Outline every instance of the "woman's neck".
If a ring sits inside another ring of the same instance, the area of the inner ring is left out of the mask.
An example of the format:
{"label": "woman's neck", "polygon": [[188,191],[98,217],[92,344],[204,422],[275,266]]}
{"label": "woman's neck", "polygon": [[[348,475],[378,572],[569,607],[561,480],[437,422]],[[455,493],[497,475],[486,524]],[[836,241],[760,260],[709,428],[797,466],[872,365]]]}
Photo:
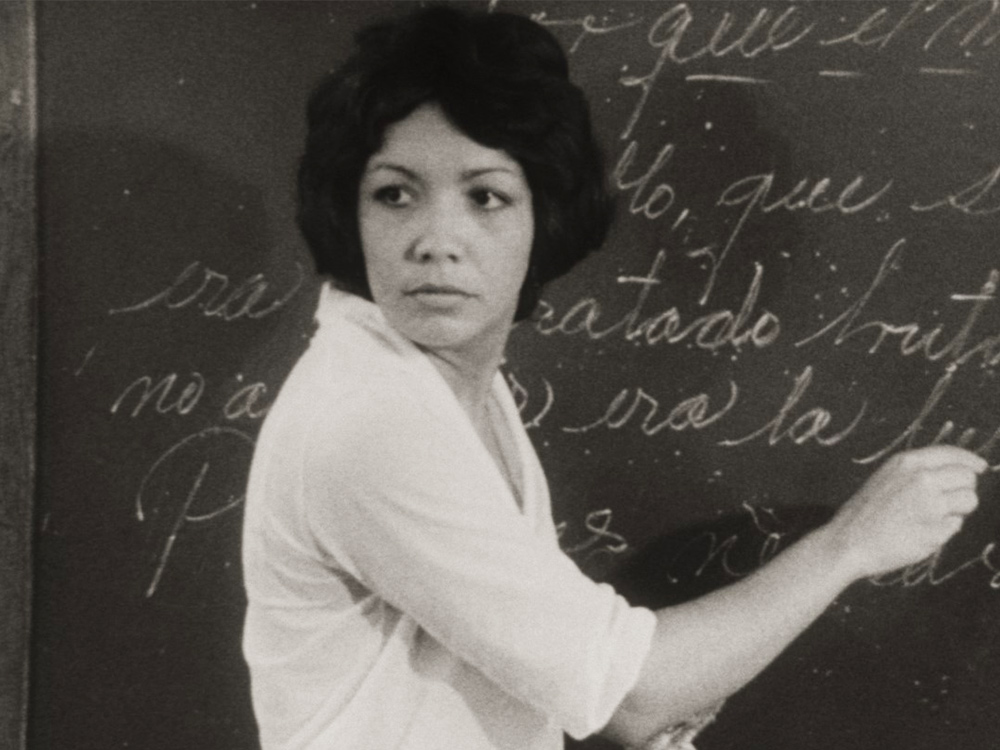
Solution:
{"label": "woman's neck", "polygon": [[503,357],[505,339],[492,350],[482,347],[478,357],[469,357],[468,352],[460,353],[448,351],[425,351],[429,358],[452,390],[483,444],[510,488],[519,506],[524,507],[520,487],[520,480],[505,458],[499,435],[491,422],[488,409],[492,386]]}
{"label": "woman's neck", "polygon": [[486,408],[495,375],[503,359],[503,347],[499,346],[476,352],[455,352],[448,350],[441,351],[429,350],[425,352],[452,390],[461,405],[477,428],[483,426]]}

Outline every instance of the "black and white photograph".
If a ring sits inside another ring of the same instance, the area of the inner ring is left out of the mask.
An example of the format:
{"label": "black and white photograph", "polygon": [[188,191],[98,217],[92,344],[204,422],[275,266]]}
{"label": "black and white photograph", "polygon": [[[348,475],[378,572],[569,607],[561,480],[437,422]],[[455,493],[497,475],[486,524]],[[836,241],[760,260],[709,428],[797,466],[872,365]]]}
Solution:
{"label": "black and white photograph", "polygon": [[998,750],[1000,732],[1000,0],[0,0],[0,749],[40,750]]}

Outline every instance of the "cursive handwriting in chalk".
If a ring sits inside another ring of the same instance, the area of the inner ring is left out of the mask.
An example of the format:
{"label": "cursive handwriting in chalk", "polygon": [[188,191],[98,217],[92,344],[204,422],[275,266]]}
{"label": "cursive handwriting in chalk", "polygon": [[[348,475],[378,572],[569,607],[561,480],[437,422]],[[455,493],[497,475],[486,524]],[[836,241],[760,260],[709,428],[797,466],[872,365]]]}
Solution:
{"label": "cursive handwriting in chalk", "polygon": [[[703,59],[719,60],[730,57],[753,59],[765,53],[781,53],[810,44],[821,49],[848,44],[879,53],[895,40],[901,40],[907,35],[926,52],[934,48],[948,49],[946,39],[954,39],[951,49],[963,50],[975,45],[990,47],[1000,36],[1000,3],[996,0],[976,0],[963,4],[941,0],[916,0],[909,4],[895,2],[865,13],[859,20],[820,15],[814,6],[793,4],[777,12],[768,7],[760,7],[745,3],[739,11],[727,9],[710,17],[713,4],[676,3],[653,22],[646,36],[647,44],[657,55],[646,74],[622,76],[619,81],[624,88],[639,88],[639,96],[620,134],[622,141],[630,137],[664,71],[674,66],[686,66]],[[684,74],[684,80],[758,85],[771,83],[766,77],[714,72]],[[923,74],[968,75],[975,71],[964,68],[920,65],[918,70]],[[826,71],[828,78],[850,79],[863,75],[859,70]],[[846,31],[824,28],[835,24],[848,27]]]}
{"label": "cursive handwriting in chalk", "polygon": [[241,387],[229,398],[223,408],[223,415],[228,420],[233,421],[244,417],[253,420],[262,419],[268,412],[270,404],[259,405],[260,399],[266,397],[268,389],[264,382],[254,382]]}
{"label": "cursive handwriting in chalk", "polygon": [[[935,383],[930,393],[921,406],[917,414],[901,432],[881,448],[867,455],[853,459],[859,464],[868,464],[879,460],[901,449],[911,449],[920,445],[933,445],[948,441],[974,452],[989,461],[992,453],[1000,444],[1000,425],[995,429],[988,438],[977,446],[973,443],[979,438],[979,430],[972,428],[965,429],[953,440],[957,425],[951,420],[945,420],[927,440],[925,430],[932,415],[949,390],[958,371],[957,367],[949,367]],[[992,471],[1000,471],[1000,463],[989,466]]]}
{"label": "cursive handwriting in chalk", "polygon": [[[641,116],[651,94],[668,63],[683,65],[706,56],[721,58],[733,54],[748,58],[754,58],[767,51],[780,51],[794,46],[809,35],[813,28],[812,24],[801,25],[800,9],[793,5],[776,15],[770,8],[760,8],[749,18],[728,10],[723,13],[704,45],[684,50],[685,37],[695,20],[694,11],[685,3],[678,3],[658,17],[647,34],[648,45],[659,52],[649,72],[640,76],[631,75],[621,77],[619,83],[626,88],[639,87],[639,97],[620,135],[621,140],[628,139]],[[759,82],[756,78],[747,82]]]}
{"label": "cursive handwriting in chalk", "polygon": [[849,423],[838,431],[831,434],[827,429],[834,418],[828,409],[821,407],[813,407],[797,417],[793,416],[812,382],[814,370],[811,365],[805,367],[795,380],[791,390],[775,417],[756,430],[741,437],[726,439],[719,442],[721,446],[737,446],[765,436],[768,445],[773,446],[785,440],[789,440],[799,446],[811,440],[823,447],[830,447],[842,441],[858,427],[867,408],[867,402],[862,403],[857,413]]}
{"label": "cursive handwriting in chalk", "polygon": [[220,318],[226,322],[244,318],[255,320],[268,316],[285,306],[300,289],[305,280],[305,272],[301,264],[295,263],[297,274],[295,280],[283,294],[276,296],[270,291],[271,284],[261,272],[253,274],[237,284],[233,284],[229,276],[209,268],[198,261],[194,261],[184,268],[169,286],[148,298],[137,303],[108,310],[110,315],[138,312],[160,306],[173,311],[195,306],[205,317]]}
{"label": "cursive handwriting in chalk", "polygon": [[137,417],[155,396],[155,411],[160,414],[166,414],[172,411],[179,415],[186,415],[196,407],[205,391],[206,380],[199,372],[191,372],[188,381],[178,393],[173,390],[180,376],[176,373],[169,373],[154,384],[153,378],[147,375],[141,376],[128,385],[110,407],[111,414],[116,414],[133,394],[137,396],[136,402],[130,414],[132,418]]}
{"label": "cursive handwriting in chalk", "polygon": [[[888,3],[872,11],[859,4],[864,14],[859,17],[823,15],[814,6],[793,4],[778,10],[745,2],[738,11],[727,7],[716,13],[712,4],[675,3],[652,22],[645,36],[646,45],[656,54],[649,69],[643,74],[622,75],[618,82],[625,88],[638,88],[639,94],[619,137],[629,139],[663,73],[674,67],[690,65],[700,60],[753,59],[767,53],[779,54],[811,44],[821,49],[849,44],[878,54],[892,42],[900,43],[906,36],[926,53],[933,48],[964,50],[974,45],[989,47],[1000,37],[1000,4],[995,0],[976,0],[962,4],[940,0],[915,0],[907,5],[902,2]],[[546,11],[532,16],[545,25],[580,30],[568,49],[575,53],[585,39],[620,31],[641,23],[641,18],[620,23],[599,23],[594,15],[560,19],[550,18]],[[759,76],[711,71],[684,74],[684,80],[747,84],[765,84],[770,82]],[[920,65],[918,70],[928,74],[967,75],[975,71],[951,66]],[[858,70],[825,72],[831,77],[849,78],[864,75]]]}
{"label": "cursive handwriting in chalk", "polygon": [[940,549],[927,559],[899,570],[869,579],[873,585],[885,587],[896,586],[911,588],[920,585],[936,587],[945,584],[960,574],[977,568],[986,570],[991,576],[989,583],[991,589],[1000,591],[1000,561],[995,560],[996,543],[990,542],[974,557],[946,569],[943,561],[944,551]]}
{"label": "cursive handwriting in chalk", "polygon": [[[673,555],[666,569],[665,579],[672,584],[682,583],[682,575],[696,578],[706,574],[714,564],[726,576],[733,579],[743,578],[769,561],[780,552],[790,534],[780,530],[776,512],[743,502],[742,510],[750,515],[754,528],[751,532],[724,534],[709,530],[700,533],[679,547]],[[944,559],[946,551],[940,550],[927,559],[897,571],[867,579],[870,584],[880,587],[901,586],[909,589],[921,585],[937,587],[953,581],[961,574],[968,574],[978,569],[989,574],[988,585],[993,590],[1000,590],[1000,562],[997,558],[997,544],[991,541],[975,556],[956,564],[947,564]],[[750,564],[739,565],[734,561],[739,550],[752,553],[739,555],[740,559],[750,559]]]}
{"label": "cursive handwriting in chalk", "polygon": [[823,327],[796,342],[795,346],[802,347],[834,332],[832,345],[839,346],[848,340],[865,333],[874,334],[874,339],[867,351],[870,355],[878,352],[887,342],[898,341],[901,356],[919,355],[931,362],[942,361],[947,368],[961,367],[978,356],[983,367],[994,367],[1000,364],[1000,331],[975,339],[973,333],[985,310],[994,302],[1000,278],[1000,270],[992,269],[977,294],[950,294],[948,301],[954,303],[969,303],[970,307],[963,323],[947,341],[938,341],[944,336],[944,327],[941,323],[926,331],[918,322],[895,324],[877,319],[867,319],[863,317],[876,294],[891,273],[901,269],[901,259],[906,240],[902,239],[892,244],[864,293]]}
{"label": "cursive handwriting in chalk", "polygon": [[[958,45],[964,48],[977,42],[984,47],[992,45],[1000,35],[1000,3],[995,0],[976,0],[960,8],[943,22],[924,42],[923,49],[928,50],[948,31],[958,31]],[[932,10],[942,6],[953,10],[953,5],[942,0],[937,0],[929,5]],[[962,34],[961,22],[968,22],[968,29]]]}
{"label": "cursive handwriting in chalk", "polygon": [[1000,211],[1000,163],[993,170],[967,187],[962,188],[938,200],[926,203],[914,202],[911,206],[913,211],[925,212],[947,207],[972,216],[987,216],[995,214]]}
{"label": "cursive handwriting in chalk", "polygon": [[743,230],[750,216],[756,211],[766,215],[780,209],[791,212],[805,210],[814,215],[833,211],[845,216],[856,214],[872,207],[888,193],[892,185],[892,180],[887,181],[879,187],[862,196],[855,195],[865,187],[865,175],[858,175],[833,196],[829,195],[832,181],[828,176],[814,181],[807,178],[799,180],[788,192],[773,198],[771,194],[774,187],[776,176],[774,172],[747,176],[736,181],[723,190],[716,205],[724,207],[742,207],[742,211],[733,229],[721,247],[713,243],[687,253],[691,258],[706,257],[710,262],[709,275],[699,300],[700,304],[705,304],[713,290],[719,271]]}
{"label": "cursive handwriting in chalk", "polygon": [[[778,174],[772,171],[743,177],[724,187],[716,203],[718,207],[740,209],[740,214],[724,242],[711,242],[686,254],[692,258],[706,258],[710,261],[709,274],[699,299],[700,304],[705,305],[714,287],[720,270],[748,222],[755,213],[765,216],[780,210],[788,212],[805,211],[813,216],[833,212],[843,216],[851,216],[870,209],[886,197],[893,185],[893,179],[882,180],[876,188],[866,187],[867,177],[861,173],[842,186],[835,186],[831,177],[801,178],[788,188],[777,189]],[[632,139],[623,151],[612,173],[615,186],[619,191],[631,194],[628,206],[630,214],[656,220],[665,215],[676,203],[677,191],[672,182],[656,179],[677,151],[673,143],[666,143],[640,175],[631,175],[641,145]],[[683,209],[671,228],[675,229],[688,217],[690,210]]]}
{"label": "cursive handwriting in chalk", "polygon": [[565,520],[556,525],[556,533],[563,551],[568,555],[576,557],[583,555],[584,559],[588,560],[598,555],[619,555],[629,550],[629,545],[624,536],[610,530],[613,514],[611,508],[588,512],[584,520],[584,527],[589,534],[583,541],[570,543],[566,538],[569,525]]}
{"label": "cursive handwriting in chalk", "polygon": [[[110,410],[111,414],[126,413],[133,418],[140,416],[151,402],[155,413],[163,415],[173,413],[182,416],[188,415],[203,402],[209,383],[200,372],[193,371],[184,379],[176,372],[165,375],[158,380],[149,375],[140,376],[126,386],[111,405]],[[266,414],[271,404],[262,402],[268,397],[268,386],[261,381],[241,385],[228,398],[222,408],[222,415],[228,422],[240,419],[261,420]],[[243,374],[236,376],[237,383],[243,382]]]}
{"label": "cursive handwriting in chalk", "polygon": [[603,426],[611,430],[620,429],[630,423],[637,414],[641,414],[640,430],[647,436],[652,436],[667,428],[679,432],[688,429],[701,430],[719,421],[733,409],[739,399],[739,388],[735,382],[730,381],[730,392],[727,402],[713,411],[710,397],[704,393],[684,399],[670,409],[665,417],[661,411],[660,402],[643,388],[623,389],[614,397],[603,415],[591,423],[576,427],[562,427],[563,432],[582,433]]}
{"label": "cursive handwriting in chalk", "polygon": [[667,143],[659,152],[644,174],[634,179],[626,180],[626,176],[634,163],[639,146],[638,142],[633,140],[628,145],[613,170],[612,175],[616,188],[621,192],[633,191],[629,206],[630,214],[641,214],[648,219],[657,219],[673,206],[676,196],[676,191],[670,183],[660,182],[647,194],[646,190],[652,180],[664,167],[669,161],[675,150],[673,143]]}
{"label": "cursive handwriting in chalk", "polygon": [[539,427],[552,408],[555,400],[555,395],[553,387],[547,379],[543,379],[545,391],[545,400],[534,416],[529,418],[528,411],[528,405],[530,401],[530,396],[528,391],[513,373],[507,373],[507,380],[525,429],[531,429]]}
{"label": "cursive handwriting in chalk", "polygon": [[79,377],[83,373],[94,354],[97,349],[97,345],[95,344],[89,349],[81,363],[74,372],[74,377]]}
{"label": "cursive handwriting in chalk", "polygon": [[621,276],[616,280],[620,284],[637,287],[636,301],[631,310],[614,323],[601,327],[603,312],[600,302],[592,297],[581,299],[562,315],[547,301],[540,301],[535,327],[543,336],[558,333],[569,336],[584,333],[590,340],[599,340],[620,333],[626,341],[643,343],[653,346],[663,343],[676,344],[690,340],[698,348],[714,352],[729,345],[738,351],[748,343],[759,349],[770,346],[778,339],[781,329],[780,321],[776,315],[766,310],[758,312],[756,308],[764,272],[763,266],[755,263],[755,274],[738,311],[722,309],[687,321],[676,306],[645,317],[644,307],[653,288],[661,283],[659,274],[666,257],[666,250],[659,250],[646,276]]}
{"label": "cursive handwriting in chalk", "polygon": [[[762,520],[765,515],[773,521],[777,520],[775,513],[768,509],[758,508],[744,501],[740,508],[749,515],[754,527],[752,535],[733,533],[727,535],[711,530],[701,532],[680,546],[673,555],[667,566],[665,579],[672,584],[682,583],[681,571],[695,579],[707,573],[714,563],[727,578],[737,579],[745,577],[774,557],[780,550],[783,540],[788,534],[767,526]],[[750,566],[737,564],[733,557],[739,553],[740,559],[747,559],[747,555],[740,552],[749,548],[751,562]]]}
{"label": "cursive handwriting in chalk", "polygon": [[[215,464],[207,456],[207,448],[228,441],[238,450],[252,449],[254,443],[251,437],[242,431],[229,427],[212,426],[183,438],[170,447],[154,462],[141,481],[135,500],[135,518],[141,523],[156,517],[168,518],[167,529],[154,562],[154,571],[144,595],[149,599],[156,593],[180,535],[190,524],[211,521],[238,507],[245,500],[241,490],[236,494],[225,493],[208,499],[210,509],[199,513],[191,512],[197,501],[205,502],[205,482]],[[233,453],[233,446],[223,452],[231,457]],[[198,467],[192,478],[188,472],[194,466]],[[183,494],[174,491],[180,487],[186,488]],[[154,482],[161,492],[153,493]]]}
{"label": "cursive handwriting in chalk", "polygon": [[575,53],[586,38],[593,36],[600,36],[605,35],[638,25],[644,19],[638,18],[616,24],[607,23],[599,24],[596,16],[589,14],[582,17],[567,19],[550,19],[546,11],[542,11],[531,14],[532,20],[544,26],[578,28],[579,33],[568,49],[569,54]]}
{"label": "cursive handwriting in chalk", "polygon": [[[820,40],[821,47],[848,44],[880,50],[912,29],[923,51],[929,51],[951,32],[960,50],[978,43],[982,47],[990,47],[1000,36],[1000,3],[995,0],[974,0],[964,3],[956,3],[949,0],[913,0],[900,16],[895,15],[904,4],[900,2],[886,4],[863,18],[846,33]],[[921,33],[918,27],[923,20],[929,28]]]}
{"label": "cursive handwriting in chalk", "polygon": [[880,49],[884,48],[908,26],[918,18],[921,11],[925,13],[929,10],[927,0],[915,0],[901,17],[894,18],[889,7],[883,6],[864,18],[847,32],[839,36],[823,39],[818,43],[822,46],[831,46],[849,43],[864,47],[876,46]]}

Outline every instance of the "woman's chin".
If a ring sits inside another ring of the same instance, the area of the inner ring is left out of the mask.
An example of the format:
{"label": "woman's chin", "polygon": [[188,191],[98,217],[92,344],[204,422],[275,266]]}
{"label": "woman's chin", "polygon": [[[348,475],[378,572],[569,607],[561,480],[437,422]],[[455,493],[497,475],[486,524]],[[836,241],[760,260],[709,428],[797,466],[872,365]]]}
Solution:
{"label": "woman's chin", "polygon": [[390,322],[397,331],[418,347],[426,351],[459,353],[466,352],[478,360],[488,353],[500,354],[504,348],[509,327],[491,326],[468,318],[443,314],[414,316]]}
{"label": "woman's chin", "polygon": [[451,350],[464,348],[477,339],[477,328],[465,320],[443,315],[436,316],[422,316],[418,319],[410,318],[400,322],[396,330],[420,348],[430,350]]}

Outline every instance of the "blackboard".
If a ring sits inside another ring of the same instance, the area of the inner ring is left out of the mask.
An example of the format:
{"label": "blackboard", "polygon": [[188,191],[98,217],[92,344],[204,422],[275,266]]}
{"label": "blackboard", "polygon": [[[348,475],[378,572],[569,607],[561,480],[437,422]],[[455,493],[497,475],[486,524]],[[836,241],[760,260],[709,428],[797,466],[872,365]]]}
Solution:
{"label": "blackboard", "polygon": [[[505,370],[548,475],[563,546],[590,576],[615,581],[638,602],[674,602],[737,579],[831,513],[891,451],[938,441],[966,444],[1000,467],[1000,315],[996,303],[1000,206],[1000,9],[992,2],[501,2],[479,3],[535,15],[566,44],[575,78],[588,92],[621,210],[607,247],[547,291],[537,320],[514,331]],[[293,175],[303,133],[303,103],[316,78],[342,59],[359,24],[412,7],[408,3],[104,2],[38,3],[40,351],[28,748],[250,749],[257,743],[239,642],[244,602],[238,561],[242,492],[253,440],[268,403],[308,338],[317,285],[294,226]],[[900,573],[854,585],[768,670],[732,700],[699,742],[701,750],[994,749],[1000,732],[1000,507],[993,473],[981,482],[982,506],[939,557]]]}

